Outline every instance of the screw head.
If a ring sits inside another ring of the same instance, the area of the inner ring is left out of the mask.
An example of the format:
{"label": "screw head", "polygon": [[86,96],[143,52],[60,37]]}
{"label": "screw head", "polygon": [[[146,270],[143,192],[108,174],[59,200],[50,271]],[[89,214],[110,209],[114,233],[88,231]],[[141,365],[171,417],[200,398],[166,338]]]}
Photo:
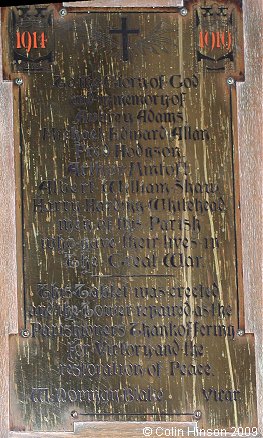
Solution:
{"label": "screw head", "polygon": [[230,85],[234,85],[235,83],[235,82],[234,78],[230,77],[228,77],[227,80],[227,84]]}
{"label": "screw head", "polygon": [[20,333],[23,338],[29,338],[30,336],[30,331],[27,329],[22,329]]}
{"label": "screw head", "polygon": [[196,410],[194,413],[194,418],[197,420],[201,419],[202,415],[202,412],[200,410]]}
{"label": "screw head", "polygon": [[186,16],[188,14],[188,10],[184,7],[180,9],[180,15],[182,16]]}
{"label": "screw head", "polygon": [[245,332],[243,329],[238,329],[237,331],[237,335],[240,336],[244,336]]}
{"label": "screw head", "polygon": [[61,8],[59,12],[60,16],[62,16],[63,17],[67,15],[67,10],[64,8],[62,8],[62,10]]}
{"label": "screw head", "polygon": [[78,416],[78,415],[77,411],[73,410],[71,413],[72,418],[77,418]]}
{"label": "screw head", "polygon": [[21,78],[16,78],[14,82],[15,82],[16,85],[21,86],[23,83],[23,79]]}
{"label": "screw head", "polygon": [[105,153],[103,154],[107,156],[109,153],[109,148],[107,147],[105,147],[103,151]]}

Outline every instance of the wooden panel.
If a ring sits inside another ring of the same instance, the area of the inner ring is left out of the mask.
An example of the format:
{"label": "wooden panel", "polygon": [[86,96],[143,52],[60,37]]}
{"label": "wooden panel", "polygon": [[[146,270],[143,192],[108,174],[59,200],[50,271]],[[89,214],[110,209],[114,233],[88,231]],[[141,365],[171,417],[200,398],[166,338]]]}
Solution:
{"label": "wooden panel", "polygon": [[[0,300],[1,304],[0,317],[0,368],[1,372],[0,381],[0,434],[1,438],[8,437],[7,432],[9,425],[9,339],[9,333],[17,333],[17,318],[13,315],[17,315],[17,298],[16,300],[17,286],[16,255],[16,248],[15,201],[14,159],[13,148],[13,111],[12,84],[8,83],[3,83],[2,76],[2,59],[0,56],[0,207],[0,279]],[[13,319],[9,318],[12,310]]]}
{"label": "wooden panel", "polygon": [[[244,256],[245,303],[247,326],[248,331],[255,331],[258,369],[258,403],[259,421],[262,427],[262,415],[263,411],[262,398],[262,365],[261,352],[263,339],[262,334],[262,302],[261,261],[260,252],[263,246],[257,243],[262,241],[262,237],[260,221],[261,213],[260,201],[261,197],[262,167],[262,122],[262,114],[260,102],[261,78],[261,70],[262,56],[260,56],[259,33],[261,28],[260,19],[262,15],[262,0],[247,0],[244,7],[246,44],[246,83],[238,85],[239,107],[239,142],[241,161],[240,165],[241,175],[241,200],[242,230],[244,238],[243,250]],[[14,228],[14,185],[12,139],[10,135],[12,131],[12,125],[7,130],[2,127],[0,134],[7,133],[1,140],[1,167],[3,162],[4,173],[1,170],[1,205],[6,206],[1,211],[1,229],[5,231],[3,235],[1,274],[1,297],[2,308],[7,309],[8,305],[16,306],[16,301],[14,288],[16,284],[15,251]],[[39,437],[43,434],[29,434],[12,432],[8,435],[8,388],[7,384],[8,366],[8,312],[2,311],[0,349],[3,353],[1,357],[1,368],[2,372],[0,381],[2,398],[1,403],[0,422],[1,438],[22,436],[26,438]],[[7,122],[6,113],[11,107],[12,98],[10,96],[11,86],[7,84],[1,84],[1,120]],[[93,428],[90,436],[105,437],[104,425],[92,423]],[[122,436],[142,436],[134,431],[125,435],[125,430],[130,430],[131,425],[127,424],[121,432],[113,432],[115,437]],[[47,437],[61,437],[73,436],[73,434],[62,433],[64,434],[46,434]],[[16,332],[16,318],[10,325],[10,332]],[[255,302],[251,297],[256,297]],[[258,125],[254,122],[258,119]]]}
{"label": "wooden panel", "polygon": [[[22,257],[24,286],[19,295],[23,306],[19,327],[29,331],[28,340],[21,336],[12,338],[11,397],[10,406],[12,430],[51,431],[72,430],[71,410],[76,409],[85,420],[176,420],[194,418],[196,409],[201,411],[199,427],[256,426],[254,351],[253,336],[238,337],[238,330],[243,328],[242,281],[237,282],[237,271],[241,265],[240,250],[235,248],[235,229],[237,173],[233,160],[233,131],[237,128],[233,111],[236,101],[235,88],[227,84],[227,75],[243,79],[243,57],[242,10],[232,1],[224,1],[226,13],[223,19],[219,8],[214,8],[211,20],[195,2],[189,2],[188,14],[131,12],[126,18],[115,12],[103,13],[69,10],[63,19],[54,5],[41,10],[40,20],[47,44],[33,52],[29,36],[27,53],[23,36],[14,49],[12,36],[14,29],[20,33],[37,31],[36,14],[40,9],[8,8],[5,12],[9,24],[10,58],[6,57],[6,77],[15,77],[14,71],[23,73],[23,84],[15,90],[20,102],[15,104],[16,126],[20,127],[17,143],[21,148],[18,184],[21,179],[22,227],[18,227],[23,243]],[[234,33],[234,38],[213,51],[213,43],[199,46],[199,35],[208,25],[216,32]],[[105,230],[101,225],[104,210],[111,219]],[[134,140],[140,138],[139,151],[134,152]],[[105,298],[105,289],[110,288],[114,296]],[[113,178],[117,160],[119,181]],[[64,125],[70,134],[68,139],[63,138]],[[85,90],[94,90],[94,94],[86,99]],[[56,53],[51,57],[53,48],[53,37],[56,41]],[[96,133],[85,145],[91,129]],[[146,96],[141,94],[142,82],[147,90]],[[154,374],[155,359],[160,369]],[[115,146],[122,139],[127,146]],[[218,402],[218,392],[226,395]],[[105,343],[110,349],[106,358]],[[102,125],[96,132],[98,119]]]}
{"label": "wooden panel", "polygon": [[[159,434],[165,429],[170,429],[174,428],[174,423],[168,422],[165,423],[161,422],[139,422],[135,423],[119,422],[117,426],[115,422],[100,423],[88,422],[85,425],[81,423],[75,423],[75,433],[45,433],[45,438],[69,438],[73,437],[92,438],[102,437],[113,438],[140,438],[146,436],[146,431],[152,429],[154,437],[156,429]],[[187,437],[194,429],[197,423],[177,423],[177,431],[181,430]],[[11,432],[9,436],[12,438],[22,437],[21,438],[43,438],[43,433],[21,433]]]}
{"label": "wooden panel", "polygon": [[127,0],[107,0],[109,1],[101,0],[89,0],[91,1],[75,2],[63,2],[64,7],[90,7],[94,8],[125,7],[134,8],[151,7],[149,8],[156,7],[174,7],[183,5],[183,0],[135,0],[131,1]]}
{"label": "wooden panel", "polygon": [[263,41],[263,0],[246,0],[243,7],[244,19],[245,51],[245,82],[237,84],[238,110],[239,120],[238,129],[240,164],[241,207],[243,261],[246,331],[255,333],[257,386],[259,423],[263,432],[263,359],[262,355],[263,335],[263,295],[262,274],[263,244],[262,223],[263,153],[263,122],[262,101]]}

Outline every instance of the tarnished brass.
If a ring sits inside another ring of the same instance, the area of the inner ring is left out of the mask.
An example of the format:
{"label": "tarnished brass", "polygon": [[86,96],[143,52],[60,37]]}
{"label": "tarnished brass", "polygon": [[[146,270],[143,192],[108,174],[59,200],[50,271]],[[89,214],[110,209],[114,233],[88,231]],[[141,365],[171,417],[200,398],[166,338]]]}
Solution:
{"label": "tarnished brass", "polygon": [[11,425],[13,429],[48,431],[71,430],[73,421],[112,420],[137,421],[144,420],[197,421],[201,428],[231,428],[257,425],[253,334],[245,334],[242,284],[239,218],[239,196],[235,82],[244,79],[243,62],[242,13],[239,1],[217,1],[186,1],[187,14],[175,8],[168,11],[121,11],[93,12],[86,9],[69,9],[61,15],[62,4],[5,8],[3,20],[10,36],[5,43],[4,75],[6,79],[24,78],[21,85],[14,84],[16,144],[19,277],[20,330],[29,330],[30,336],[11,336]]}

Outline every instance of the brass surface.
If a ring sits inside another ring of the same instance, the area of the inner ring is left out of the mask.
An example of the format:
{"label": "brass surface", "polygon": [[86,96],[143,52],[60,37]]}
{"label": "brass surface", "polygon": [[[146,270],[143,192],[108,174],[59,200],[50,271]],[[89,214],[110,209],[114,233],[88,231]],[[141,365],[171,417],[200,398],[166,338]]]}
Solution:
{"label": "brass surface", "polygon": [[185,17],[176,9],[171,12],[92,12],[69,9],[67,15],[61,15],[59,5],[51,5],[42,11],[20,12],[15,8],[6,8],[4,18],[10,32],[44,32],[48,42],[37,49],[17,48],[17,39],[9,37],[4,62],[6,78],[23,77],[23,85],[15,85],[18,222],[20,266],[19,293],[21,334],[11,337],[11,404],[12,430],[71,431],[73,421],[109,420],[136,421],[144,420],[195,421],[204,428],[256,427],[254,340],[251,334],[242,335],[244,320],[239,222],[238,176],[235,80],[243,79],[242,16],[238,0],[221,2],[190,2],[186,4],[188,12]]}

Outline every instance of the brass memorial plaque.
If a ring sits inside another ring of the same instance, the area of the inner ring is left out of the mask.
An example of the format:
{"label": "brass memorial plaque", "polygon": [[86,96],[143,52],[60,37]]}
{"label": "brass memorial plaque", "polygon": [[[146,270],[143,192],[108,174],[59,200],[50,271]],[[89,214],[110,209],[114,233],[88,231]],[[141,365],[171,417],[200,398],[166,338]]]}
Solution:
{"label": "brass memorial plaque", "polygon": [[234,428],[257,427],[255,377],[254,336],[245,332],[239,216],[239,192],[236,93],[235,82],[244,79],[242,7],[240,0],[187,1],[184,8],[100,11],[77,8],[64,9],[60,3],[3,8],[5,79],[14,81],[15,148],[17,183],[19,334],[10,336],[11,426],[13,430],[38,431],[72,431],[74,421],[154,421],[197,422],[200,428]]}

